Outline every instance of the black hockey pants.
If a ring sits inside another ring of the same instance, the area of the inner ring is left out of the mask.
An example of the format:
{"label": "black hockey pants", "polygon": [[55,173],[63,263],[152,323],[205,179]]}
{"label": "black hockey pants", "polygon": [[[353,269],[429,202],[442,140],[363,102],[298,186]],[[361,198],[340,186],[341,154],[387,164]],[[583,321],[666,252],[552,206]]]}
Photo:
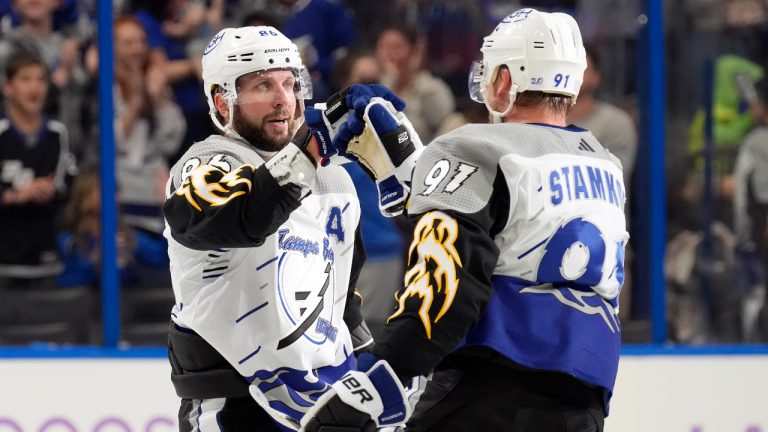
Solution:
{"label": "black hockey pants", "polygon": [[406,432],[603,432],[604,412],[602,405],[602,392],[564,374],[532,371],[511,368],[485,359],[463,358],[452,363],[450,368],[438,370],[422,396],[408,425]]}

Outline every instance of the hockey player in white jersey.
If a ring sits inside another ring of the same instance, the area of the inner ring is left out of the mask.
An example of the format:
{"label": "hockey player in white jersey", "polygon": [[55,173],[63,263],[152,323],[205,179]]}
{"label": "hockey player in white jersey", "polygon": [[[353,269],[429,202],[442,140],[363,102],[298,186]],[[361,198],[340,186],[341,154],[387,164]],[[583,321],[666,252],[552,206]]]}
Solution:
{"label": "hockey player in white jersey", "polygon": [[[417,158],[406,213],[415,226],[404,283],[382,337],[373,349],[373,357],[386,360],[401,379],[435,372],[405,430],[409,431],[602,432],[616,375],[620,345],[618,298],[623,281],[624,250],[628,240],[624,215],[625,193],[621,164],[588,131],[566,123],[566,115],[577,97],[586,65],[582,40],[576,21],[568,15],[521,9],[504,18],[482,44],[483,59],[470,70],[469,95],[490,110],[492,125],[467,125],[432,141]],[[383,137],[390,129],[377,113],[383,108],[396,115],[388,101],[374,100],[349,122],[365,120],[366,132],[359,138],[369,144],[352,143],[344,151],[369,162],[384,159],[380,166],[398,166],[407,156]],[[332,431],[350,424],[350,416],[340,408],[353,404],[348,397],[327,397],[304,419],[307,431]],[[360,418],[372,417],[365,404],[354,404]],[[374,140],[365,137],[374,131]]]}
{"label": "hockey player in white jersey", "polygon": [[172,367],[172,381],[182,402],[179,414],[180,431],[242,431],[297,430],[304,413],[342,376],[356,367],[355,353],[373,345],[359,311],[360,299],[353,287],[365,257],[359,233],[360,210],[353,184],[344,170],[334,165],[316,168],[327,152],[329,111],[312,111],[320,120],[310,131],[304,126],[304,99],[311,98],[311,83],[294,43],[272,27],[225,28],[213,38],[203,54],[203,81],[213,121],[222,133],[194,144],[172,169],[164,209],[175,302],[169,334],[169,357]]}

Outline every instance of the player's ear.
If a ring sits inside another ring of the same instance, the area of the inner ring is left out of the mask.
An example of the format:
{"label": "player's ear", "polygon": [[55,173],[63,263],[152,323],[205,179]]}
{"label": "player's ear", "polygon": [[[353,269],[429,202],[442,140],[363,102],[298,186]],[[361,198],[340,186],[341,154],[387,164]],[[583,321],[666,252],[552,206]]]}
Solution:
{"label": "player's ear", "polygon": [[222,97],[221,93],[214,93],[214,104],[216,108],[219,115],[224,119],[229,119],[229,105],[226,100]]}
{"label": "player's ear", "polygon": [[499,70],[496,79],[493,85],[494,92],[498,98],[507,95],[511,88],[512,84],[512,80],[510,72],[506,65],[499,66]]}

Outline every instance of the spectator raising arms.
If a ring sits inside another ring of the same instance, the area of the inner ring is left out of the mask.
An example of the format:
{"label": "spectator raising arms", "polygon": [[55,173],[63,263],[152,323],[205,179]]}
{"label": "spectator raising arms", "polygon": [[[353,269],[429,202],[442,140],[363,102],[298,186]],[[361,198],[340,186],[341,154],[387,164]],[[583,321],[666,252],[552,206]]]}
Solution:
{"label": "spectator raising arms", "polygon": [[379,35],[376,47],[376,54],[384,69],[382,83],[393,89],[407,104],[406,113],[423,142],[428,143],[433,139],[438,128],[448,115],[454,112],[455,102],[454,97],[446,83],[433,75],[423,67],[423,53],[425,49],[424,45],[413,30],[400,27],[392,27],[385,30]]}
{"label": "spectator raising arms", "polygon": [[163,188],[168,175],[168,157],[174,154],[180,145],[187,124],[179,108],[172,98],[172,93],[162,69],[149,63],[146,34],[140,22],[131,16],[124,16],[117,19],[114,24],[115,76],[116,137],[118,177],[118,197],[125,223],[160,235],[163,226],[160,208],[164,199]]}

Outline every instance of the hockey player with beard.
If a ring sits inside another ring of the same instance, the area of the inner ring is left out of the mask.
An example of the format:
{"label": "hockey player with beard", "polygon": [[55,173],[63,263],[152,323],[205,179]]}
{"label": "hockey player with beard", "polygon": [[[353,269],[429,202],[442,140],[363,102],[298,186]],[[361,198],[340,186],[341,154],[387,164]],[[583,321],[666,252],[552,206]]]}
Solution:
{"label": "hockey player with beard", "polygon": [[[194,144],[171,170],[164,207],[173,287],[176,301],[169,330],[169,352],[174,388],[182,400],[179,415],[180,431],[298,430],[303,415],[334,382],[356,366],[356,352],[370,348],[373,342],[359,312],[360,299],[353,289],[365,256],[359,233],[360,208],[352,182],[344,170],[336,165],[316,167],[329,156],[330,130],[343,116],[330,115],[334,108],[343,114],[349,101],[364,104],[378,90],[366,87],[334,95],[328,111],[311,110],[315,121],[311,129],[302,126],[305,111],[303,100],[311,98],[311,83],[294,44],[273,27],[247,27],[220,31],[205,49],[202,61],[204,88],[213,122],[223,133]],[[403,391],[384,361],[368,365],[363,373],[378,374],[372,381]]]}
{"label": "hockey player with beard", "polygon": [[[586,130],[566,124],[566,115],[576,99],[587,62],[578,24],[569,15],[522,9],[508,15],[483,42],[483,60],[472,66],[469,83],[470,97],[489,108],[492,125],[468,125],[435,139],[418,156],[412,178],[408,167],[419,148],[395,145],[414,139],[399,111],[385,99],[372,99],[341,127],[363,132],[359,139],[338,151],[356,156],[381,182],[393,175],[411,193],[405,209],[414,227],[405,282],[383,333],[366,362],[384,359],[401,379],[434,373],[407,426],[406,431],[602,432],[617,371],[620,346],[618,299],[623,280],[624,250],[628,240],[624,213],[625,193],[621,164]],[[378,416],[377,402],[352,397],[344,378],[316,404],[302,422],[306,431],[372,430],[391,416]]]}

